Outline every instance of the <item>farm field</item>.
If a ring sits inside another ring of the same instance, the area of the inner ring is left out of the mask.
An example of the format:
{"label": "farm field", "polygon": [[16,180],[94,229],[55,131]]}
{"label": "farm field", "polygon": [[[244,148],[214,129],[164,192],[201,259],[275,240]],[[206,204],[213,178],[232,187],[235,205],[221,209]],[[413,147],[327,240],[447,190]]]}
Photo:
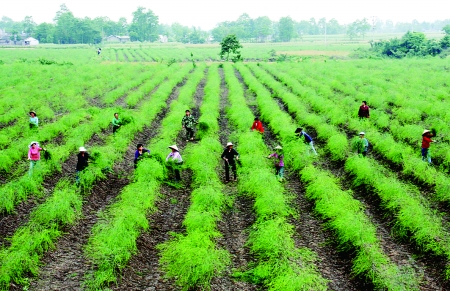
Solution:
{"label": "farm field", "polygon": [[[313,43],[299,46],[293,44],[249,45],[243,52],[245,61],[237,64],[219,62],[217,46],[131,46],[105,47],[100,57],[89,47],[40,47],[36,49],[1,49],[0,116],[0,290],[450,290],[450,144],[450,60],[437,58],[393,60],[353,60],[346,55],[360,44],[335,44],[325,47]],[[221,155],[227,142],[232,142],[240,155],[237,181],[226,183]],[[172,144],[177,144],[184,161],[180,183],[175,183],[165,160]],[[29,176],[27,153],[31,141],[38,141],[52,156],[42,160]],[[432,128],[437,130],[436,143],[431,145],[432,166],[422,161],[420,151],[422,130]],[[280,182],[275,175],[274,161],[266,158],[277,145],[282,145],[286,172],[284,181]],[[188,108],[199,121],[194,141],[187,141],[180,122]],[[86,147],[93,159],[87,169],[81,173],[79,185],[75,183],[76,155],[80,146]],[[352,148],[361,130],[370,142],[368,157],[359,157]],[[268,62],[271,51],[300,56],[293,62]],[[313,137],[318,156],[294,132],[300,126]],[[133,159],[138,142],[152,153],[134,166]],[[362,100],[366,100],[371,109],[369,119],[358,119],[357,112]],[[31,109],[39,113],[39,129],[28,129],[28,113]],[[255,117],[259,117],[266,128],[263,135],[249,130]],[[111,121],[115,112],[126,121],[116,133],[112,132]]]}

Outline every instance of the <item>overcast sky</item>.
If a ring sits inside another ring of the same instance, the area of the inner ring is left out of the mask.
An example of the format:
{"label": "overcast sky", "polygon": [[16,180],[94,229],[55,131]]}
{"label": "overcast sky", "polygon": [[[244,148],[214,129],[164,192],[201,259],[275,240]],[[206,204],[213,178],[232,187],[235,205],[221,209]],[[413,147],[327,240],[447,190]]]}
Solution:
{"label": "overcast sky", "polygon": [[261,16],[268,16],[272,21],[284,16],[290,16],[296,21],[308,19],[312,17],[318,19],[324,17],[328,19],[335,18],[341,23],[349,23],[364,17],[371,19],[375,16],[383,20],[392,20],[396,22],[410,22],[414,19],[421,21],[443,20],[450,17],[450,0],[432,0],[422,1],[412,0],[408,1],[402,0],[312,0],[308,1],[292,0],[255,0],[251,1],[241,0],[115,0],[0,0],[0,16],[7,16],[16,21],[23,20],[25,16],[32,16],[36,23],[51,22],[62,3],[66,4],[76,17],[82,18],[86,16],[92,18],[99,16],[106,16],[115,21],[122,17],[126,17],[129,23],[132,19],[132,13],[139,6],[151,9],[159,18],[160,23],[170,24],[174,22],[178,22],[183,25],[200,27],[205,30],[213,29],[217,23],[227,20],[236,20],[239,15],[247,12],[252,19]]}

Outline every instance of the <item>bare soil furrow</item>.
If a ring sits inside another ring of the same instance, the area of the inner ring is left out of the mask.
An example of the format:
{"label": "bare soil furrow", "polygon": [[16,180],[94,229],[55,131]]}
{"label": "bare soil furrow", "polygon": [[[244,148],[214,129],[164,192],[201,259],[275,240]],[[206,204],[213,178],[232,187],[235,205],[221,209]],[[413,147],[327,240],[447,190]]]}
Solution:
{"label": "bare soil furrow", "polygon": [[[97,183],[91,193],[84,202],[82,219],[68,230],[66,235],[57,243],[55,250],[46,254],[42,260],[45,265],[42,269],[38,280],[31,285],[36,290],[78,290],[83,287],[80,285],[87,271],[93,268],[89,261],[84,257],[82,247],[86,244],[91,233],[91,230],[97,221],[99,212],[105,209],[106,206],[112,204],[114,200],[125,186],[130,182],[128,178],[133,172],[134,165],[133,160],[137,142],[146,144],[157,135],[158,131],[172,101],[177,98],[179,87],[176,87],[166,102],[167,106],[157,116],[150,126],[146,127],[134,137],[127,150],[124,159],[114,165],[114,174],[108,175],[107,179],[101,181]],[[50,285],[52,289],[48,289]]]}

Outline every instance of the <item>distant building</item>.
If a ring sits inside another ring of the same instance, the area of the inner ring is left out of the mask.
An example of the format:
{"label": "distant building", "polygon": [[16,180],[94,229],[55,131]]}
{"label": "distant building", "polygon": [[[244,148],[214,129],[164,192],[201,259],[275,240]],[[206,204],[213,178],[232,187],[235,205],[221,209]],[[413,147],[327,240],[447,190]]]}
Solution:
{"label": "distant building", "polygon": [[107,37],[102,41],[106,42],[119,43],[125,43],[130,41],[130,37],[128,36],[119,36],[111,35]]}
{"label": "distant building", "polygon": [[167,43],[168,41],[168,37],[165,35],[158,35],[159,39],[160,42],[163,43]]}
{"label": "distant building", "polygon": [[40,42],[36,39],[31,37],[27,37],[29,38],[24,39],[23,44],[27,46],[32,46],[40,44],[38,43]]}

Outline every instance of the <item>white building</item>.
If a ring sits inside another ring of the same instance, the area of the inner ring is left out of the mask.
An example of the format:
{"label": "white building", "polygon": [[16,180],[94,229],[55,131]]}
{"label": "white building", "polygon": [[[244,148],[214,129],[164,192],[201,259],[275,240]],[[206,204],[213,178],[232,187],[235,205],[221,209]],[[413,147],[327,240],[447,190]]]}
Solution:
{"label": "white building", "polygon": [[27,46],[30,46],[39,45],[39,41],[36,39],[31,37],[27,37],[29,38],[24,39],[23,44]]}

